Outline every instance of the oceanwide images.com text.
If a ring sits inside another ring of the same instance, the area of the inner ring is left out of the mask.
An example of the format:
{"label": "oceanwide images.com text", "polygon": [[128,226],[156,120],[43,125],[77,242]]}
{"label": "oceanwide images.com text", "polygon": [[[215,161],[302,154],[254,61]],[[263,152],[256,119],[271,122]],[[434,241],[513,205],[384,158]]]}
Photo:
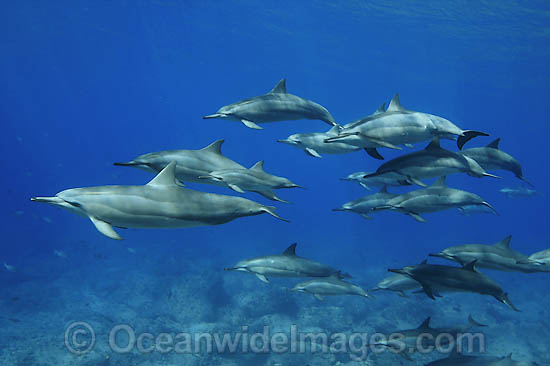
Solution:
{"label": "oceanwide images.com text", "polygon": [[278,328],[276,333],[267,325],[260,331],[252,331],[245,325],[235,332],[159,332],[155,333],[137,330],[128,324],[118,324],[113,326],[106,335],[97,335],[93,327],[88,322],[73,322],[67,326],[64,339],[67,350],[76,355],[82,355],[93,351],[98,342],[106,342],[112,352],[120,354],[135,352],[146,354],[155,352],[162,353],[196,354],[225,353],[256,353],[335,354],[348,354],[352,360],[365,360],[370,352],[375,353],[389,352],[396,353],[427,353],[434,352],[449,353],[454,351],[485,352],[485,336],[481,333],[461,333],[457,334],[428,332],[419,334],[412,338],[400,333],[385,334],[381,333],[343,332],[302,332],[297,325],[291,325],[286,332]]}

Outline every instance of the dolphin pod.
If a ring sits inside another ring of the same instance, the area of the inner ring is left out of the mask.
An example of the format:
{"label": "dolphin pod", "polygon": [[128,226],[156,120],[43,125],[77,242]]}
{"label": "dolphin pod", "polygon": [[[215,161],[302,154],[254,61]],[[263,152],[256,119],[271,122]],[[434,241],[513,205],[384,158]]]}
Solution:
{"label": "dolphin pod", "polygon": [[[364,188],[380,187],[380,192],[345,203],[334,210],[355,212],[366,218],[380,210],[391,210],[403,213],[423,222],[422,214],[456,208],[465,213],[482,210],[497,213],[490,204],[473,193],[447,187],[445,181],[447,175],[463,173],[476,177],[496,177],[487,170],[507,170],[528,184],[519,161],[500,149],[498,139],[485,146],[461,150],[471,138],[489,135],[479,131],[462,129],[447,119],[432,114],[404,109],[395,93],[386,111],[384,104],[371,115],[341,126],[323,106],[287,92],[286,80],[282,79],[270,92],[221,107],[215,114],[207,115],[203,119],[225,119],[239,122],[252,129],[260,129],[263,123],[293,120],[321,120],[332,127],[327,131],[294,134],[276,141],[302,149],[307,155],[319,158],[324,154],[345,154],[363,149],[373,158],[384,160],[378,149],[387,148],[399,151],[416,143],[431,141],[426,148],[394,158],[383,164],[374,172],[359,172],[342,179],[359,182]],[[289,179],[264,172],[262,160],[249,169],[223,155],[220,148],[225,140],[218,140],[199,150],[168,150],[141,155],[127,162],[118,162],[114,165],[134,167],[158,174],[144,186],[106,186],[70,189],[60,192],[53,197],[32,197],[33,201],[49,203],[90,219],[98,231],[111,239],[122,239],[114,228],[174,228],[223,224],[238,218],[266,213],[285,221],[275,213],[275,208],[243,198],[196,191],[182,187],[182,182],[203,183],[227,187],[239,193],[249,191],[256,192],[268,199],[284,202],[272,190],[299,187]],[[518,311],[500,285],[477,269],[484,268],[520,272],[550,272],[550,252],[546,250],[528,256],[510,249],[510,236],[494,245],[472,244],[451,247],[429,255],[458,262],[461,267],[423,263],[390,270],[393,274],[379,282],[372,291],[391,290],[405,297],[407,292],[419,289],[432,299],[452,292],[466,292],[492,296],[512,309]],[[330,266],[296,255],[294,243],[282,253],[243,260],[225,270],[251,273],[265,283],[271,277],[314,278],[293,286],[292,291],[309,293],[320,300],[325,296],[344,295],[371,297],[363,288],[345,280],[349,275]],[[511,357],[480,357],[452,355],[428,365],[472,365],[525,366],[533,363],[513,361]],[[420,332],[432,334],[443,330],[451,334],[481,325],[470,317],[468,325],[443,329],[431,328],[428,317],[420,327],[401,331],[411,339]],[[418,184],[424,188],[400,194],[387,192],[387,186],[398,187]],[[525,188],[500,190],[510,196],[531,196],[539,193]],[[440,139],[456,140],[459,151],[455,152],[441,148]],[[429,187],[421,180],[437,177],[437,181]],[[4,263],[6,271],[15,271],[15,267]]]}
{"label": "dolphin pod", "polygon": [[65,190],[52,197],[32,197],[32,201],[47,203],[67,209],[72,212],[90,219],[98,231],[109,238],[118,240],[122,239],[112,227],[131,228],[178,228],[211,225],[217,225],[229,222],[240,217],[251,216],[267,213],[279,219],[284,220],[275,213],[275,207],[266,206],[244,198],[201,192],[180,187],[176,182],[175,172],[176,162],[172,162],[165,167],[154,179],[144,186],[103,186],[84,188],[78,188]]}

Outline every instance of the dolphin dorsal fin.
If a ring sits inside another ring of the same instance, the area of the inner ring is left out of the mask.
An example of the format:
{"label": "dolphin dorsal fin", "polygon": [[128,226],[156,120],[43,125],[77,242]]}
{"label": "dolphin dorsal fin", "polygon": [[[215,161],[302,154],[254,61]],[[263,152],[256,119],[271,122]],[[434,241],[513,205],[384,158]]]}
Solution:
{"label": "dolphin dorsal fin", "polygon": [[387,189],[387,185],[382,185],[384,186],[380,189],[379,193],[388,193]]}
{"label": "dolphin dorsal fin", "polygon": [[496,149],[500,149],[499,148],[500,137],[496,139],[486,146],[488,147]]}
{"label": "dolphin dorsal fin", "polygon": [[287,93],[286,86],[286,80],[284,77],[283,79],[278,82],[278,84],[268,93]]}
{"label": "dolphin dorsal fin", "polygon": [[431,317],[427,317],[423,322],[418,328],[419,329],[430,329],[430,323]]}
{"label": "dolphin dorsal fin", "polygon": [[202,151],[206,151],[222,155],[221,148],[222,144],[224,143],[224,139],[220,139],[215,141],[209,145],[200,150]]}
{"label": "dolphin dorsal fin", "polygon": [[263,167],[264,161],[262,160],[254,164],[249,170],[253,170],[261,172],[264,172]]}
{"label": "dolphin dorsal fin", "polygon": [[388,107],[387,111],[390,112],[405,111],[400,102],[399,95],[397,92],[392,99]]}
{"label": "dolphin dorsal fin", "polygon": [[432,185],[432,187],[439,187],[441,188],[446,187],[446,176],[440,176]]}
{"label": "dolphin dorsal fin", "polygon": [[475,266],[477,259],[474,260],[464,265],[462,268],[468,270],[472,271],[476,271]]}
{"label": "dolphin dorsal fin", "polygon": [[326,132],[329,133],[334,133],[338,134],[342,128],[342,126],[338,125],[336,125],[332,127]]}
{"label": "dolphin dorsal fin", "polygon": [[440,139],[438,136],[434,136],[436,137],[433,137],[431,142],[426,146],[425,150],[438,149],[440,149],[441,148],[440,143]]}
{"label": "dolphin dorsal fin", "polygon": [[287,256],[296,256],[295,250],[296,248],[297,243],[292,243],[282,254],[282,255]]}
{"label": "dolphin dorsal fin", "polygon": [[506,249],[510,249],[510,244],[512,236],[510,235],[508,236],[494,245],[497,247],[500,247]]}
{"label": "dolphin dorsal fin", "polygon": [[170,163],[146,185],[153,186],[169,186],[176,185],[175,171],[176,163],[174,160]]}
{"label": "dolphin dorsal fin", "polygon": [[386,103],[385,102],[372,114],[375,115],[381,114],[385,112],[385,107]]}

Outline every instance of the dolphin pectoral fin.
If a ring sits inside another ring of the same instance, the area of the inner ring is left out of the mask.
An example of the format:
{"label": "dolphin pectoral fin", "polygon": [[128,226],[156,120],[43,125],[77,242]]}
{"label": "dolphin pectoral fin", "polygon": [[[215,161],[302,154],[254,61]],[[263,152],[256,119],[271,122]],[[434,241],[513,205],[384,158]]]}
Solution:
{"label": "dolphin pectoral fin", "polygon": [[468,131],[463,131],[462,135],[458,137],[457,142],[457,147],[461,150],[466,142],[467,142],[473,138],[479,136],[489,136],[489,135],[483,132],[476,131],[470,130],[466,130]]}
{"label": "dolphin pectoral fin", "polygon": [[407,212],[407,214],[416,220],[416,221],[425,223],[428,221],[419,215],[419,214],[411,212]]}
{"label": "dolphin pectoral fin", "polygon": [[401,291],[397,291],[397,293],[400,297],[407,298],[409,297],[405,292],[400,290]]}
{"label": "dolphin pectoral fin", "polygon": [[309,155],[313,157],[322,158],[322,156],[315,150],[311,148],[306,148],[304,151]]}
{"label": "dolphin pectoral fin", "polygon": [[313,295],[317,300],[322,301],[323,301],[323,297],[321,295],[317,294],[313,294]]}
{"label": "dolphin pectoral fin", "polygon": [[471,327],[475,327],[473,326],[480,327],[486,327],[487,325],[479,322],[474,319],[471,314],[470,314],[468,318],[468,322]]}
{"label": "dolphin pectoral fin", "polygon": [[104,235],[112,239],[117,240],[122,240],[123,238],[119,236],[110,224],[106,222],[92,216],[89,217],[89,218],[95,226],[98,231]]}
{"label": "dolphin pectoral fin", "polygon": [[384,157],[380,155],[376,148],[365,148],[364,150],[372,157],[379,160],[384,160]]}
{"label": "dolphin pectoral fin", "polygon": [[233,190],[239,193],[244,193],[246,192],[237,185],[235,184],[228,184],[227,186]]}
{"label": "dolphin pectoral fin", "polygon": [[372,190],[371,189],[369,186],[362,182],[358,183],[364,188],[368,190]]}
{"label": "dolphin pectoral fin", "polygon": [[181,187],[186,187],[186,186],[183,181],[177,180],[175,181],[176,185],[177,185]]}
{"label": "dolphin pectoral fin", "polygon": [[429,186],[427,185],[418,179],[414,177],[410,176],[408,176],[408,181],[410,181],[412,183],[425,188],[425,187]]}
{"label": "dolphin pectoral fin", "polygon": [[256,190],[255,192],[270,200],[277,201],[285,203],[291,203],[277,196],[272,190],[266,189],[264,190]]}
{"label": "dolphin pectoral fin", "polygon": [[245,119],[241,119],[241,122],[247,127],[253,129],[257,129],[259,130],[264,129],[255,123],[251,121]]}
{"label": "dolphin pectoral fin", "polygon": [[441,297],[437,294],[435,294],[433,290],[430,286],[423,282],[419,282],[422,286],[423,290],[427,296],[433,300],[437,300],[435,298],[435,296]]}
{"label": "dolphin pectoral fin", "polygon": [[276,218],[286,222],[291,222],[281,217],[275,213],[276,207],[272,206],[264,206],[260,208],[260,210],[269,214]]}
{"label": "dolphin pectoral fin", "polygon": [[269,281],[266,276],[258,273],[255,274],[258,279],[265,283],[269,284]]}
{"label": "dolphin pectoral fin", "polygon": [[380,139],[374,138],[364,134],[359,134],[362,136],[366,138],[370,141],[380,146],[380,147],[384,147],[393,149],[398,150],[402,150],[402,147],[398,146],[395,145]]}
{"label": "dolphin pectoral fin", "polygon": [[409,143],[405,143],[404,146],[408,148],[414,149],[414,145]]}
{"label": "dolphin pectoral fin", "polygon": [[365,219],[370,220],[373,218],[371,217],[366,214],[359,214]]}

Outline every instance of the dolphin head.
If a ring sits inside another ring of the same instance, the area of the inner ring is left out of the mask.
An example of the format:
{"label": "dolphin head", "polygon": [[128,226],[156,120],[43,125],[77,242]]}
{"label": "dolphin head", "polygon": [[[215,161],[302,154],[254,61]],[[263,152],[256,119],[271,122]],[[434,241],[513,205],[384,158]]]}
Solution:
{"label": "dolphin head", "polygon": [[203,116],[203,119],[224,119],[241,120],[233,115],[235,104],[230,104],[232,105],[227,105],[222,107],[214,114]]}
{"label": "dolphin head", "polygon": [[455,255],[451,249],[452,248],[448,248],[438,253],[430,253],[429,256],[441,258],[455,261],[460,262],[461,262],[459,258]]}
{"label": "dolphin head", "polygon": [[248,262],[244,260],[242,260],[235,264],[235,266],[227,268],[224,268],[224,270],[229,271],[236,271],[247,272],[251,272],[249,268],[248,267]]}
{"label": "dolphin head", "polygon": [[79,197],[81,196],[80,189],[76,188],[77,189],[70,189],[60,192],[53,197],[32,197],[30,201],[38,202],[42,202],[50,204],[61,207],[77,214],[84,216],[88,216],[82,205],[79,201]]}
{"label": "dolphin head", "polygon": [[297,285],[293,287],[293,288],[289,290],[291,291],[302,292],[306,292],[306,289],[304,285],[302,284],[297,284]]}
{"label": "dolphin head", "polygon": [[281,143],[290,144],[288,145],[298,146],[302,144],[302,141],[300,137],[300,134],[294,134],[284,139],[278,139],[277,142]]}

